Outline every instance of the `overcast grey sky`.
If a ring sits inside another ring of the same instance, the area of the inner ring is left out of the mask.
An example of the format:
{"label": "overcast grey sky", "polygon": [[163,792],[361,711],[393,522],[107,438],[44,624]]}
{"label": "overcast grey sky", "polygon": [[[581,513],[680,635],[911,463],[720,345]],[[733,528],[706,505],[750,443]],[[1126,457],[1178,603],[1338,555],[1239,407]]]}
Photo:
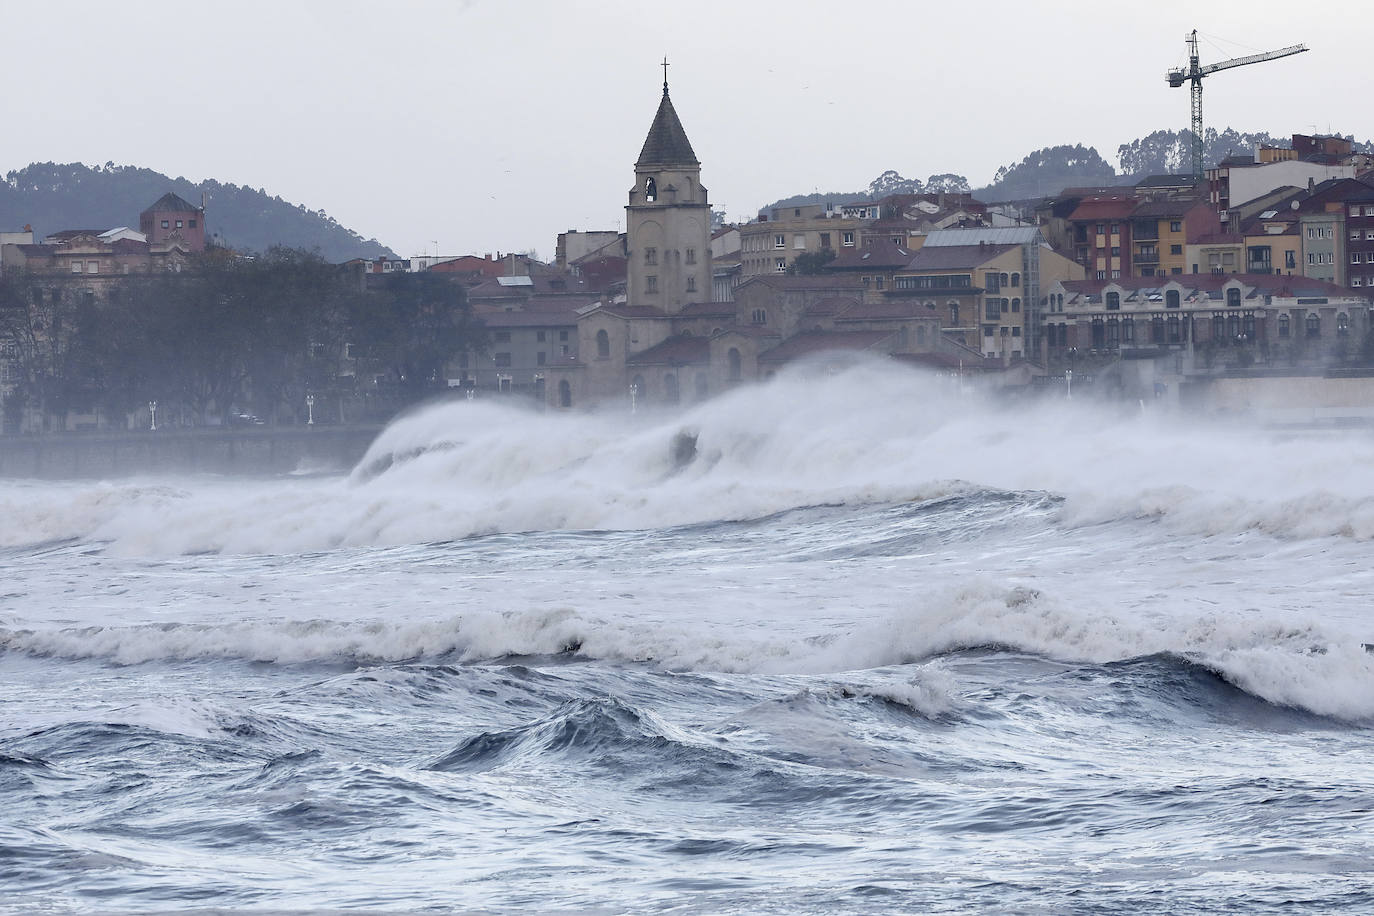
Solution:
{"label": "overcast grey sky", "polygon": [[210,5],[143,0],[42,4],[5,1],[0,7],[0,54],[6,82],[0,94],[0,171],[42,161],[130,164],[196,180],[210,178],[257,188],[329,214],[367,238],[374,236],[403,255],[535,249],[549,259],[559,230],[621,227],[635,160],[659,100],[665,53],[674,103],[697,153],[714,203],[736,219],[793,193],[858,189],[889,167],[910,178],[957,171],[976,186],[1035,148],[1078,141],[1093,146],[1115,166],[1117,145],[1156,129],[1188,125],[1188,93],[1165,85],[1164,71],[1185,61],[1184,33],[1194,27],[1214,40],[1202,45],[1203,63],[1303,42],[1310,53],[1218,74],[1205,81],[1204,111],[1208,125],[1283,134],[1320,130],[1374,137],[1368,5],[1340,0],[1305,6],[1292,0],[1149,0],[1137,3],[958,1],[636,3],[629,0],[399,0],[395,2],[230,0]]}

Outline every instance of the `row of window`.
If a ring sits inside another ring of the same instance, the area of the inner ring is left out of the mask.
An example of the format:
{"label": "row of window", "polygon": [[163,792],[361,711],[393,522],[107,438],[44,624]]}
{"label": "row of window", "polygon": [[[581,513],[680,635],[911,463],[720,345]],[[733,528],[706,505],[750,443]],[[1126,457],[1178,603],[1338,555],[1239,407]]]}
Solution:
{"label": "row of window", "polygon": [[[1360,205],[1349,205],[1349,215],[1352,217],[1358,217],[1362,215]],[[1374,206],[1368,205],[1363,205],[1363,216],[1374,216]]]}
{"label": "row of window", "polygon": [[[657,275],[650,275],[645,278],[645,285],[644,292],[647,294],[656,294],[659,290]],[[689,293],[693,293],[697,291],[696,277],[692,276],[688,276],[685,281],[685,291]],[[785,262],[780,260],[779,272],[784,272],[786,268]]]}
{"label": "row of window", "polygon": [[[511,332],[507,330],[493,332],[493,342],[498,343],[509,343],[511,340]],[[536,340],[541,343],[546,341],[547,332],[543,330],[536,331]],[[559,340],[565,342],[569,340],[569,331],[562,329],[559,333]]]}
{"label": "row of window", "polygon": [[76,274],[88,273],[91,274],[98,274],[100,261],[94,260],[84,262],[77,260],[71,261],[71,273]]}
{"label": "row of window", "polygon": [[997,292],[1003,287],[1008,286],[1019,289],[1021,277],[1020,273],[1014,272],[1009,275],[1005,272],[1000,273],[988,272],[985,276],[984,286],[987,292]]}
{"label": "row of window", "polygon": [[[1001,329],[1001,336],[1022,337],[1022,328],[1018,326],[1003,326]],[[988,338],[993,337],[995,333],[995,327],[991,325],[984,325],[983,330],[983,337]]]}
{"label": "row of window", "polygon": [[[1094,318],[1091,325],[1092,345],[1098,348],[1135,343],[1135,322],[1131,317],[1121,318]],[[1234,313],[1228,315],[1214,314],[1210,321],[1211,340],[1256,340],[1256,320],[1254,314],[1248,312],[1243,315]],[[1187,324],[1177,316],[1164,317],[1156,315],[1149,320],[1151,343],[1180,343],[1185,339]],[[1046,325],[1046,335],[1049,346],[1066,347],[1068,325]],[[1307,338],[1319,338],[1321,334],[1321,319],[1318,313],[1310,311],[1302,321]],[[1282,312],[1276,320],[1277,337],[1287,339],[1291,337],[1291,320],[1288,314]],[[1346,313],[1336,315],[1336,333],[1338,337],[1348,337],[1350,328],[1349,319]],[[1201,320],[1207,328],[1206,319]]]}
{"label": "row of window", "polygon": [[[194,229],[198,227],[198,222],[196,218],[192,218],[187,221],[187,228]],[[170,228],[168,219],[162,219],[160,223],[161,228],[165,230]],[[178,219],[174,221],[176,230],[183,228],[183,220]]]}
{"label": "row of window", "polygon": [[[647,265],[658,265],[658,249],[655,247],[646,247],[644,250],[644,263]],[[683,254],[685,264],[692,265],[696,263],[696,248],[685,248]]]}

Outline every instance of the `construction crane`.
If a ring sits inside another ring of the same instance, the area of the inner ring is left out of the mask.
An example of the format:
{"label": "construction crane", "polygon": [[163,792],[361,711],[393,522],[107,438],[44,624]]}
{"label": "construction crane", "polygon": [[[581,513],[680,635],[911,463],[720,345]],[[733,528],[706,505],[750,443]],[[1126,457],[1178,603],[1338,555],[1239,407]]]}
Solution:
{"label": "construction crane", "polygon": [[1301,44],[1272,51],[1236,58],[1203,66],[1199,66],[1198,41],[1197,29],[1184,38],[1189,45],[1189,66],[1185,69],[1181,68],[1169,70],[1165,76],[1170,87],[1180,87],[1187,82],[1191,83],[1192,172],[1195,181],[1201,181],[1203,176],[1202,78],[1218,71],[1289,56],[1309,50]]}

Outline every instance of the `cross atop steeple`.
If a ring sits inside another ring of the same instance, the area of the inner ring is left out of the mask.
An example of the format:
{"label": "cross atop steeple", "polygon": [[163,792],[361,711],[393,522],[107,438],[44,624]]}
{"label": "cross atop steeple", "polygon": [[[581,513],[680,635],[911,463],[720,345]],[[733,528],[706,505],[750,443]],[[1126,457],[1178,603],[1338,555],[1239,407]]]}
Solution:
{"label": "cross atop steeple", "polygon": [[666,54],[661,65],[663,67],[664,73],[663,91],[665,96],[668,94],[668,68],[670,65],[666,56]]}

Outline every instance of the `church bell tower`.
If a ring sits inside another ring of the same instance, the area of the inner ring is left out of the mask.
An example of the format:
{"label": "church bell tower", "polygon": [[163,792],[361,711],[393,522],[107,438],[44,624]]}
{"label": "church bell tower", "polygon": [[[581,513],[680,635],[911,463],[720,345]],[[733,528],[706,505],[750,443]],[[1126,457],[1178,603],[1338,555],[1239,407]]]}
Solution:
{"label": "church bell tower", "polygon": [[700,165],[669,97],[665,60],[665,75],[662,99],[635,166],[635,186],[630,190],[627,208],[627,296],[630,305],[656,307],[671,315],[679,313],[688,303],[711,301],[710,231],[711,217],[707,191],[700,183]]}

